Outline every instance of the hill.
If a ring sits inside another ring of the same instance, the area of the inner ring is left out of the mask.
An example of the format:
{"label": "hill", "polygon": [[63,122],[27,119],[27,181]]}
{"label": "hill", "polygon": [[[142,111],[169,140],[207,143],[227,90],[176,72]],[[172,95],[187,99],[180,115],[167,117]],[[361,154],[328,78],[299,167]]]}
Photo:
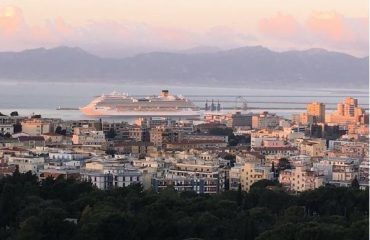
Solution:
{"label": "hill", "polygon": [[103,80],[116,82],[142,84],[149,83],[184,85],[222,86],[226,84],[235,86],[281,88],[286,87],[318,87],[353,88],[368,87],[369,71],[369,58],[358,58],[350,55],[337,52],[332,52],[322,49],[312,49],[301,51],[276,52],[260,46],[254,47],[245,47],[223,51],[173,53],[169,52],[153,52],[120,59],[102,58],[91,54],[79,48],[61,47],[50,49],[41,48],[16,52],[0,52],[0,79],[30,81],[99,81]]}

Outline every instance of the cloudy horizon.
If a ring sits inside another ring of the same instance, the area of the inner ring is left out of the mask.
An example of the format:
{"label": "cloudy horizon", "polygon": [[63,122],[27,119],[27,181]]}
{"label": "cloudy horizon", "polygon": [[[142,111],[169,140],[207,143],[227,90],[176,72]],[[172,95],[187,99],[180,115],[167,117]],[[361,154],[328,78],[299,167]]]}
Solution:
{"label": "cloudy horizon", "polygon": [[261,45],[276,51],[296,49],[320,48],[347,53],[359,57],[368,56],[368,1],[360,0],[355,4],[350,4],[343,0],[336,1],[330,0],[324,3],[318,0],[301,2],[297,4],[295,0],[287,0],[283,7],[276,1],[264,0],[258,3],[235,0],[234,2],[202,0],[196,5],[193,0],[185,1],[176,1],[160,0],[156,2],[146,1],[120,1],[112,0],[111,4],[95,0],[90,0],[89,4],[67,0],[62,3],[52,3],[36,0],[31,3],[26,1],[11,1],[5,0],[0,3],[0,51],[16,51],[41,47],[50,48],[60,46],[77,46],[97,55],[107,57],[122,57],[144,52],[157,51],[180,51],[197,47],[227,49],[240,47]]}

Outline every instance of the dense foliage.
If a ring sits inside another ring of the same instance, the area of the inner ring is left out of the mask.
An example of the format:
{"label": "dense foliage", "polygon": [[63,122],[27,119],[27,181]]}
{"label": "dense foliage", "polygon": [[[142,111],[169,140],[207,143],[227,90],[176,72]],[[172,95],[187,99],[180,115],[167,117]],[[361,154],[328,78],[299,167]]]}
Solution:
{"label": "dense foliage", "polygon": [[[0,179],[0,239],[43,239],[48,240],[61,239],[95,239],[185,239],[189,238],[212,239],[256,239],[260,240],[271,239],[299,240],[334,239],[368,239],[368,190],[364,191],[352,188],[342,188],[326,187],[294,196],[281,191],[278,185],[272,186],[266,181],[254,185],[249,193],[238,191],[229,191],[213,196],[197,195],[191,192],[179,193],[169,188],[159,194],[144,190],[138,185],[107,191],[97,190],[88,183],[82,183],[72,180],[56,179],[58,180],[47,179],[39,183],[34,175],[16,173],[12,176]],[[77,219],[77,223],[72,222]]]}

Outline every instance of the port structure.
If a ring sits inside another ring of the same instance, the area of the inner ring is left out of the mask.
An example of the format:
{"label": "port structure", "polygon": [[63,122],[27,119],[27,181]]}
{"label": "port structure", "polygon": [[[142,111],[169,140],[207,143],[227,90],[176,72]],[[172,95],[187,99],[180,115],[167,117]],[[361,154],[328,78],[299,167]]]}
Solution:
{"label": "port structure", "polygon": [[245,97],[241,96],[236,96],[235,99],[235,105],[234,109],[237,110],[247,111],[248,109],[247,99]]}

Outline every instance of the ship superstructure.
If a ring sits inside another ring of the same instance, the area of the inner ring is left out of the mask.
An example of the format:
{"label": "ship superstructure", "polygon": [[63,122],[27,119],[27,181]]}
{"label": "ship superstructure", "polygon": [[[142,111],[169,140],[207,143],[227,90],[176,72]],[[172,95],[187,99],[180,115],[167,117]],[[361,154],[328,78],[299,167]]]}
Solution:
{"label": "ship superstructure", "polygon": [[138,98],[132,97],[127,94],[114,92],[110,94],[104,94],[94,100],[86,106],[80,108],[81,112],[89,116],[200,116],[199,108],[186,98],[182,96],[170,95],[168,90],[162,90],[160,96],[150,96],[142,98]]}

